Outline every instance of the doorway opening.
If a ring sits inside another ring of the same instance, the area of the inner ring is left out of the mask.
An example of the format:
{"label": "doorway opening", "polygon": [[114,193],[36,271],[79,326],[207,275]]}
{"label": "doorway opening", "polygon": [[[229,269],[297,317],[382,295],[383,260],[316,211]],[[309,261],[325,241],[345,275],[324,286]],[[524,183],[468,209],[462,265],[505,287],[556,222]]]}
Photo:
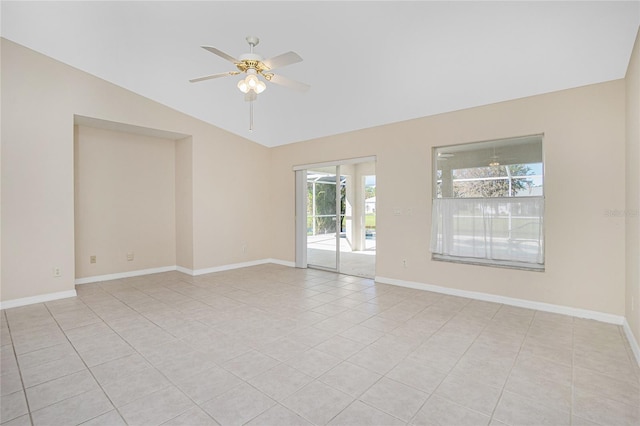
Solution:
{"label": "doorway opening", "polygon": [[361,162],[351,162],[328,165],[312,166],[297,171],[305,183],[299,182],[297,193],[298,200],[304,204],[305,221],[299,221],[297,242],[304,245],[304,253],[298,248],[297,253],[306,258],[302,263],[297,258],[296,266],[329,270],[351,275],[373,278],[375,274],[376,234],[376,189],[375,161],[370,160]]}

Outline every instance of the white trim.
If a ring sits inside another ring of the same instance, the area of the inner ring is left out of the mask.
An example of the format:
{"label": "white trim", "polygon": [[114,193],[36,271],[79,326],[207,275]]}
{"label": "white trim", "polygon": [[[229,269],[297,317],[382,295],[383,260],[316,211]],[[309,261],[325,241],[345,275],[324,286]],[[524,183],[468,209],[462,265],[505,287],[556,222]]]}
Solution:
{"label": "white trim", "polygon": [[79,125],[114,131],[130,133],[175,141],[189,137],[190,135],[165,130],[143,127],[135,125],[84,116],[78,115],[74,115],[74,124]]}
{"label": "white trim", "polygon": [[212,267],[195,270],[192,271],[192,275],[195,276],[211,273],[232,270],[247,267],[259,265],[263,264],[268,263],[266,259],[260,260],[230,264]]}
{"label": "white trim", "polygon": [[296,266],[295,262],[290,261],[286,261],[277,259],[269,258],[271,259],[266,259],[267,261],[267,263],[271,263],[283,266],[292,267],[290,268],[295,268]]}
{"label": "white trim", "polygon": [[632,331],[626,318],[624,318],[622,326],[633,353],[635,357],[637,363],[640,367],[640,347]]}
{"label": "white trim", "polygon": [[176,271],[192,276],[224,271],[265,264],[271,263],[289,267],[295,267],[295,262],[285,261],[277,259],[268,258],[252,261],[218,266],[194,270],[179,266],[170,266],[133,271],[96,276],[81,278],[75,280],[75,284],[79,285],[112,280],[139,276],[165,272]]}
{"label": "white trim", "polygon": [[175,270],[182,273],[193,276],[193,270],[180,266],[176,266],[176,268]]}
{"label": "white trim", "polygon": [[307,193],[307,175],[305,170],[296,170],[295,173],[295,267],[302,268],[307,268]]}
{"label": "white trim", "polygon": [[374,281],[382,283],[452,295],[497,303],[548,312],[562,314],[576,317],[596,320],[602,322],[619,325],[623,325],[625,318],[622,316],[565,306],[533,301],[502,296],[485,293],[457,289],[415,282],[382,277],[376,277]]}
{"label": "white trim", "polygon": [[[432,259],[435,261],[445,262],[461,264],[475,265],[522,270],[534,272],[545,272],[545,264],[518,261],[498,260],[483,258],[476,258],[432,253]],[[521,199],[525,197],[517,197]]]}
{"label": "white trim", "polygon": [[335,166],[351,164],[366,163],[371,162],[376,162],[377,157],[375,156],[370,156],[354,158],[339,160],[317,163],[298,165],[293,166],[293,171],[304,170],[312,168],[318,168]]}
{"label": "white trim", "polygon": [[255,266],[260,265],[271,263],[278,264],[285,266],[293,267],[296,265],[292,262],[288,262],[275,259],[266,258],[268,259],[264,259],[252,261],[233,264],[224,265],[201,269],[191,271],[191,275],[195,276],[200,275],[217,272],[225,271],[247,267]]}
{"label": "white trim", "polygon": [[51,293],[35,296],[16,299],[0,302],[0,310],[8,309],[23,306],[40,303],[47,302],[60,299],[68,298],[77,296],[76,289],[72,290],[64,291],[61,292]]}
{"label": "white trim", "polygon": [[139,270],[117,273],[95,276],[80,278],[75,280],[75,284],[78,285],[112,280],[126,278],[165,272],[174,271],[178,268],[175,266],[165,266],[167,267],[162,267]]}

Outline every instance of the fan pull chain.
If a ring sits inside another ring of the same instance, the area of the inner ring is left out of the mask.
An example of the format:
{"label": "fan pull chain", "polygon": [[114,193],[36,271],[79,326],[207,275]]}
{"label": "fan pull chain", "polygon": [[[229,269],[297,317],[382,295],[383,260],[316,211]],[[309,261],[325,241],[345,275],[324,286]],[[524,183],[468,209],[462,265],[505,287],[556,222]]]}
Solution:
{"label": "fan pull chain", "polygon": [[252,132],[253,130],[253,100],[252,100],[249,102],[250,106],[250,114],[249,131]]}

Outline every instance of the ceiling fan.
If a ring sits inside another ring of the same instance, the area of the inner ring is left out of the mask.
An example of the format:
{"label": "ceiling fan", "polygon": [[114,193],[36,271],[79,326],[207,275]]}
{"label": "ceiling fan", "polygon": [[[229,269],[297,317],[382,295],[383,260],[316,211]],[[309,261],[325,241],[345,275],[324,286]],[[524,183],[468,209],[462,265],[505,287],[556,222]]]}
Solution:
{"label": "ceiling fan", "polygon": [[193,83],[216,78],[238,75],[244,73],[247,77],[239,81],[237,86],[245,95],[245,101],[252,101],[256,99],[258,94],[263,92],[266,88],[266,84],[257,77],[262,76],[266,81],[293,89],[302,92],[309,90],[310,86],[306,84],[273,73],[272,70],[296,63],[301,62],[302,58],[296,53],[292,51],[287,52],[265,60],[261,55],[254,53],[254,47],[259,44],[259,38],[252,36],[247,36],[246,40],[250,46],[250,52],[242,55],[237,59],[230,55],[214,47],[208,46],[200,46],[204,49],[232,63],[236,66],[237,70],[200,77],[188,80]]}
{"label": "ceiling fan", "polygon": [[494,167],[513,165],[516,158],[511,157],[507,157],[503,154],[499,155],[496,151],[495,147],[493,147],[493,155],[487,158],[487,163],[489,167]]}

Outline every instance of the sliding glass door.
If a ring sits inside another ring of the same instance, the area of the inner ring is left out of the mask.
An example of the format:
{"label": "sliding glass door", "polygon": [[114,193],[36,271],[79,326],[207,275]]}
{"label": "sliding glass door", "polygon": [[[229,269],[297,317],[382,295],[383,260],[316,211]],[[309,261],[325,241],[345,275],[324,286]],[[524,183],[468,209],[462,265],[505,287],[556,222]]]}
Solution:
{"label": "sliding glass door", "polygon": [[294,167],[296,174],[296,266],[302,268],[310,267],[370,278],[375,276],[376,231],[375,226],[375,158],[368,157],[361,159],[346,160],[338,162]]}
{"label": "sliding glass door", "polygon": [[340,189],[339,166],[332,166],[306,170],[307,180],[307,262],[310,266],[319,267],[324,269],[337,270],[339,250],[339,241],[341,228],[340,221]]}

